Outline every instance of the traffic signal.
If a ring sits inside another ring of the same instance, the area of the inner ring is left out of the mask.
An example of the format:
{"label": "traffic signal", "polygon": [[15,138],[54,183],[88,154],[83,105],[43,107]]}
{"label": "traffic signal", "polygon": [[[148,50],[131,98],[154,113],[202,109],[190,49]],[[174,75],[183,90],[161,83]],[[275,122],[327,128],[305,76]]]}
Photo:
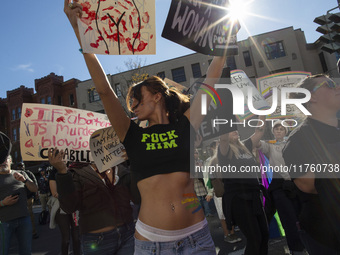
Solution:
{"label": "traffic signal", "polygon": [[323,50],[331,54],[335,52],[339,52],[340,54],[340,13],[326,13],[328,14],[324,15],[318,17],[314,19],[314,22],[320,25],[316,30],[317,31],[323,34],[319,39],[320,41],[324,43],[324,44],[321,48],[321,50]]}

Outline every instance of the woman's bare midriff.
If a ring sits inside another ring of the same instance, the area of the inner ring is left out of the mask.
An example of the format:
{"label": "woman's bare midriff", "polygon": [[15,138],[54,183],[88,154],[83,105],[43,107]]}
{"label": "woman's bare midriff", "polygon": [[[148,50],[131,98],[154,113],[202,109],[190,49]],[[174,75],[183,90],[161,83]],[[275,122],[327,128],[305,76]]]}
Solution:
{"label": "woman's bare midriff", "polygon": [[[186,228],[195,224],[203,220],[205,216],[202,209],[195,211],[199,207],[194,205],[198,203],[193,184],[194,179],[191,179],[189,173],[181,172],[176,172],[169,174],[165,174],[153,176],[138,182],[138,187],[140,191],[142,199],[142,203],[138,217],[140,221],[152,227],[164,230],[178,230]],[[136,231],[135,233],[135,237],[140,240],[148,240]]]}

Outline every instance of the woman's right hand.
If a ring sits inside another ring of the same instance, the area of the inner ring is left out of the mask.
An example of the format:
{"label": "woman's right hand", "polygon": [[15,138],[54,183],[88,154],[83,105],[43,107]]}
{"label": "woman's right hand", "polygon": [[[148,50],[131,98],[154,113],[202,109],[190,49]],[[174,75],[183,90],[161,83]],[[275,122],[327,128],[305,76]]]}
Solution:
{"label": "woman's right hand", "polygon": [[71,0],[64,0],[64,11],[70,22],[75,32],[78,32],[78,28],[77,19],[82,17],[82,5],[81,5],[77,2],[80,0],[73,0],[72,7],[72,9],[70,6]]}

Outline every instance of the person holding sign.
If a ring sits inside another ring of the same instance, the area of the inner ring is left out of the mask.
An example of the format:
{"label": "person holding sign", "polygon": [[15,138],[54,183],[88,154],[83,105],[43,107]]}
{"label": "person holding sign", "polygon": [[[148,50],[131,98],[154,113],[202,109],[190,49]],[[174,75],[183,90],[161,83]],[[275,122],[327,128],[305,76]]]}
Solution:
{"label": "person holding sign", "polygon": [[57,153],[58,150],[49,150],[49,162],[56,168],[58,172],[55,177],[58,190],[58,197],[61,209],[70,214],[78,210],[79,212],[79,226],[82,238],[82,243],[84,255],[91,254],[112,254],[129,255],[134,253],[134,241],[133,234],[135,229],[130,201],[129,190],[132,187],[129,170],[121,164],[100,174],[95,164],[81,163],[72,163],[68,169],[63,161],[65,154],[63,150]]}
{"label": "person holding sign", "polygon": [[[118,137],[125,147],[131,166],[131,171],[138,177],[138,186],[142,200],[139,216],[136,226],[135,239],[135,254],[145,254],[151,250],[160,253],[172,254],[177,251],[187,254],[216,254],[215,248],[205,217],[194,190],[194,179],[190,179],[190,158],[194,156],[190,151],[190,137],[196,133],[204,117],[201,113],[201,90],[197,95],[190,108],[189,98],[169,88],[159,77],[151,77],[142,82],[131,87],[127,97],[127,102],[130,108],[140,121],[147,120],[150,125],[146,128],[140,127],[127,116],[119,100],[112,89],[102,68],[95,55],[84,53],[84,58],[97,91],[103,103],[108,117]],[[80,43],[77,20],[82,14],[82,7],[76,0],[70,8],[68,0],[64,0],[64,10]],[[207,73],[205,84],[212,86],[219,80],[226,58],[222,57],[214,57]]]}
{"label": "person holding sign", "polygon": [[244,255],[264,255],[268,254],[268,242],[269,236],[267,220],[263,207],[261,193],[262,187],[260,183],[259,177],[255,171],[242,171],[242,168],[247,167],[251,169],[255,169],[260,167],[255,158],[252,152],[254,147],[259,142],[264,130],[263,128],[256,128],[255,133],[249,138],[242,142],[240,141],[238,131],[234,131],[220,136],[220,143],[217,152],[218,162],[221,167],[228,166],[234,167],[235,171],[229,171],[223,180],[224,185],[223,204],[223,209],[228,229],[231,230],[233,225],[237,225],[247,238],[247,242]]}

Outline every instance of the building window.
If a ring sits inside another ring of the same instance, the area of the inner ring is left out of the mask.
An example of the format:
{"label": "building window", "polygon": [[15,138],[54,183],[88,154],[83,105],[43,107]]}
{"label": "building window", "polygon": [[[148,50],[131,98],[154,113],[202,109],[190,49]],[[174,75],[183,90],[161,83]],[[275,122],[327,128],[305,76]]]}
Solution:
{"label": "building window", "polygon": [[286,56],[285,50],[284,49],[283,42],[281,41],[279,42],[277,42],[264,45],[264,49],[268,60],[274,59]]}
{"label": "building window", "polygon": [[158,73],[157,72],[157,76],[163,80],[164,80],[165,76],[165,72],[163,71]]}
{"label": "building window", "polygon": [[264,65],[263,61],[259,61],[258,65],[259,63],[259,68],[263,68],[264,66]]}
{"label": "building window", "polygon": [[89,97],[89,101],[90,103],[98,101],[100,101],[100,97],[97,91],[95,90],[97,89],[92,88],[94,89],[89,89],[88,91]]}
{"label": "building window", "polygon": [[52,103],[51,96],[48,96],[47,99],[47,104],[51,105]]}
{"label": "building window", "polygon": [[74,95],[72,94],[70,94],[69,97],[70,106],[73,106],[75,103],[74,99]]}
{"label": "building window", "polygon": [[287,67],[288,68],[284,68],[271,71],[268,73],[272,74],[284,72],[288,72],[291,71],[291,68]]}
{"label": "building window", "polygon": [[191,65],[193,74],[194,79],[195,78],[200,78],[202,76],[201,71],[200,64],[198,63],[193,64]]}
{"label": "building window", "polygon": [[62,96],[58,96],[58,105],[62,105]]}
{"label": "building window", "polygon": [[243,54],[245,65],[247,67],[252,66],[252,62],[251,58],[250,53],[249,51],[244,51]]}
{"label": "building window", "polygon": [[16,118],[16,113],[15,109],[12,109],[12,120],[15,120]]}
{"label": "building window", "polygon": [[21,117],[21,107],[18,107],[17,110],[17,116],[19,120]]}
{"label": "building window", "polygon": [[122,92],[120,83],[116,83],[115,86],[116,93],[117,97],[121,97],[122,96]]}
{"label": "building window", "polygon": [[319,55],[319,57],[323,71],[323,73],[326,73],[328,71],[328,67],[326,62],[325,57],[323,52],[322,51]]}
{"label": "building window", "polygon": [[227,62],[227,66],[231,69],[229,70],[236,70],[237,68],[235,58],[234,56],[229,56],[226,61]]}
{"label": "building window", "polygon": [[45,104],[45,98],[41,98],[40,102],[42,103],[40,104]]}
{"label": "building window", "polygon": [[184,67],[180,67],[180,68],[173,69],[171,70],[173,79],[173,81],[177,82],[178,83],[187,81],[186,80],[186,79]]}
{"label": "building window", "polygon": [[292,53],[292,60],[296,60],[297,58],[297,54],[296,53]]}
{"label": "building window", "polygon": [[17,141],[17,131],[15,127],[13,130],[13,141]]}

